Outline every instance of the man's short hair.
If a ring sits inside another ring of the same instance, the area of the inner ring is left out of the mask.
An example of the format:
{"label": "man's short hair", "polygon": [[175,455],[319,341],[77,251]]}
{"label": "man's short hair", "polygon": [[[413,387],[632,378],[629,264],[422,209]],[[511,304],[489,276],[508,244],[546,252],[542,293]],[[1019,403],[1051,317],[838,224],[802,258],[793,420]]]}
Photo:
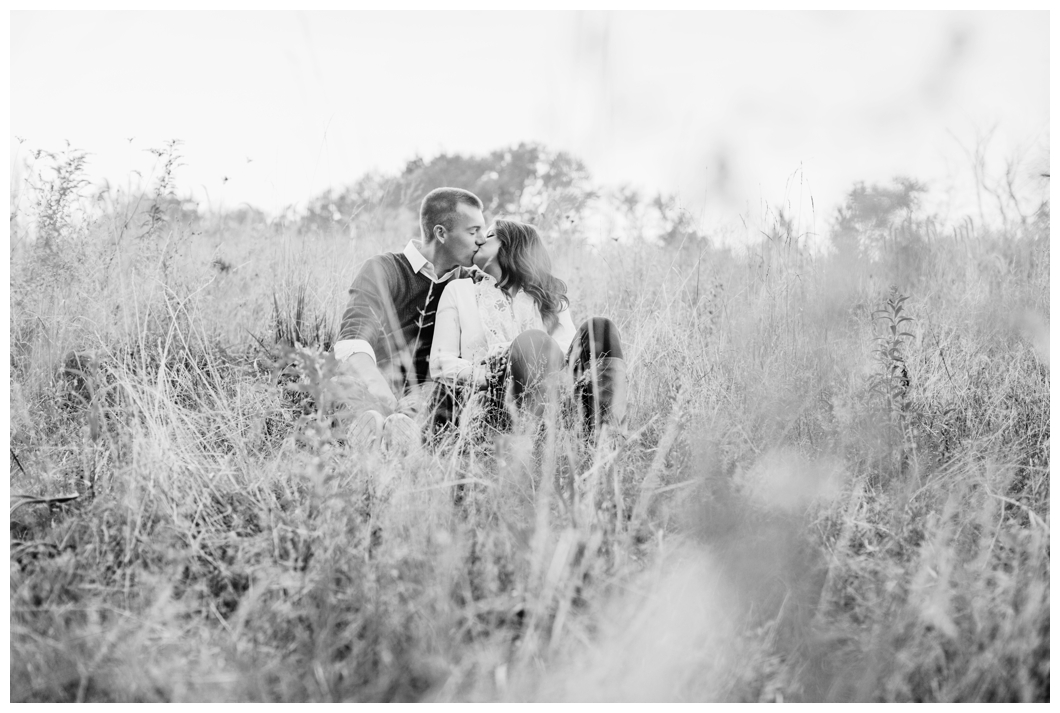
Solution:
{"label": "man's short hair", "polygon": [[483,203],[476,195],[464,189],[448,187],[442,187],[433,190],[426,195],[421,203],[420,214],[420,223],[424,241],[429,241],[433,239],[433,226],[442,225],[448,231],[453,229],[453,222],[456,215],[457,206],[462,203],[483,211]]}

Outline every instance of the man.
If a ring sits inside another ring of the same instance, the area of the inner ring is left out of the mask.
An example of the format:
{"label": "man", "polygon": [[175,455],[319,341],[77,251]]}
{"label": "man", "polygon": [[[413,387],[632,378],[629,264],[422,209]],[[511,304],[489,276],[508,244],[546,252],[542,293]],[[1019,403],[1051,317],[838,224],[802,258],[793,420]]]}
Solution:
{"label": "man", "polygon": [[[421,242],[410,241],[401,252],[384,253],[367,259],[354,278],[334,352],[346,376],[361,384],[385,411],[403,411],[416,413],[426,395],[424,387],[429,384],[429,357],[434,331],[434,318],[443,288],[450,279],[466,276],[466,269],[485,240],[486,227],[481,199],[464,189],[444,187],[433,190],[423,199],[420,209]],[[393,413],[385,420],[374,408],[363,414],[350,429],[351,438],[369,442],[379,438],[400,448],[418,443],[418,429],[406,413]]]}

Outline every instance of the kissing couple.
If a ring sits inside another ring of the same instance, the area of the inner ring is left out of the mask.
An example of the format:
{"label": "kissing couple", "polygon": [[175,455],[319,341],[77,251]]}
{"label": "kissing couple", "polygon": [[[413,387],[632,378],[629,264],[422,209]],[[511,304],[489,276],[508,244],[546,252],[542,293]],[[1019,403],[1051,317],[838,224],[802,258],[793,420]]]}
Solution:
{"label": "kissing couple", "polygon": [[340,365],[339,382],[365,390],[374,407],[362,410],[348,430],[348,441],[403,451],[418,449],[424,440],[434,445],[453,430],[473,439],[508,430],[521,416],[532,419],[564,411],[578,415],[573,425],[591,440],[606,430],[622,431],[626,412],[626,370],[618,330],[608,318],[592,317],[575,328],[564,282],[553,275],[547,250],[535,226],[507,219],[485,223],[482,200],[467,190],[446,187],[433,190],[424,197],[419,212],[421,240],[408,242],[403,251],[378,254],[365,261],[354,277],[333,354]]}

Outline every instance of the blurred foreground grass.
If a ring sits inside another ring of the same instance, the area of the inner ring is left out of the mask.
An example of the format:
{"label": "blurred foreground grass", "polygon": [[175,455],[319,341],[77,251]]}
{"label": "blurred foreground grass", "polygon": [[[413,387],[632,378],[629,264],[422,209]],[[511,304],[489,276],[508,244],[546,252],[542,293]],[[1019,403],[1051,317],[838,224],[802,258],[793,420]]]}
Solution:
{"label": "blurred foreground grass", "polygon": [[[382,249],[400,249],[416,223],[407,213],[365,209],[356,236],[220,217],[187,223],[158,211],[148,198],[114,205],[92,219],[55,218],[48,240],[13,240],[11,259],[11,492],[43,496],[79,493],[72,503],[24,504],[11,514],[11,698],[16,701],[881,700],[1047,701],[1049,697],[1049,521],[1048,219],[1010,229],[915,233],[875,248],[815,255],[775,240],[738,255],[703,242],[660,247],[638,240],[592,245],[571,232],[551,240],[555,264],[570,285],[574,316],[610,315],[620,327],[630,363],[630,426],[640,436],[617,454],[592,454],[562,432],[535,455],[511,438],[490,449],[401,458],[354,451],[339,442],[326,410],[328,347],[358,261]],[[890,333],[899,297],[907,320]]]}

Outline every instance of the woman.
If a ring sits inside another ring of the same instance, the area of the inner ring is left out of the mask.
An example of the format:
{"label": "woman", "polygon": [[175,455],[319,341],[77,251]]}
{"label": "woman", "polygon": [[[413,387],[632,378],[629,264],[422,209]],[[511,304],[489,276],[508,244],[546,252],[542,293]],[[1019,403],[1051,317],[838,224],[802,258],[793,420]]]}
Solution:
{"label": "woman", "polygon": [[565,282],[552,275],[549,255],[534,225],[499,219],[487,231],[487,239],[472,259],[480,272],[473,278],[450,281],[440,298],[430,359],[430,373],[452,405],[442,420],[452,420],[454,410],[470,398],[471,404],[460,419],[462,425],[472,418],[498,429],[506,429],[510,404],[539,415],[552,395],[549,391],[563,375],[566,357],[576,333],[570,314]]}

